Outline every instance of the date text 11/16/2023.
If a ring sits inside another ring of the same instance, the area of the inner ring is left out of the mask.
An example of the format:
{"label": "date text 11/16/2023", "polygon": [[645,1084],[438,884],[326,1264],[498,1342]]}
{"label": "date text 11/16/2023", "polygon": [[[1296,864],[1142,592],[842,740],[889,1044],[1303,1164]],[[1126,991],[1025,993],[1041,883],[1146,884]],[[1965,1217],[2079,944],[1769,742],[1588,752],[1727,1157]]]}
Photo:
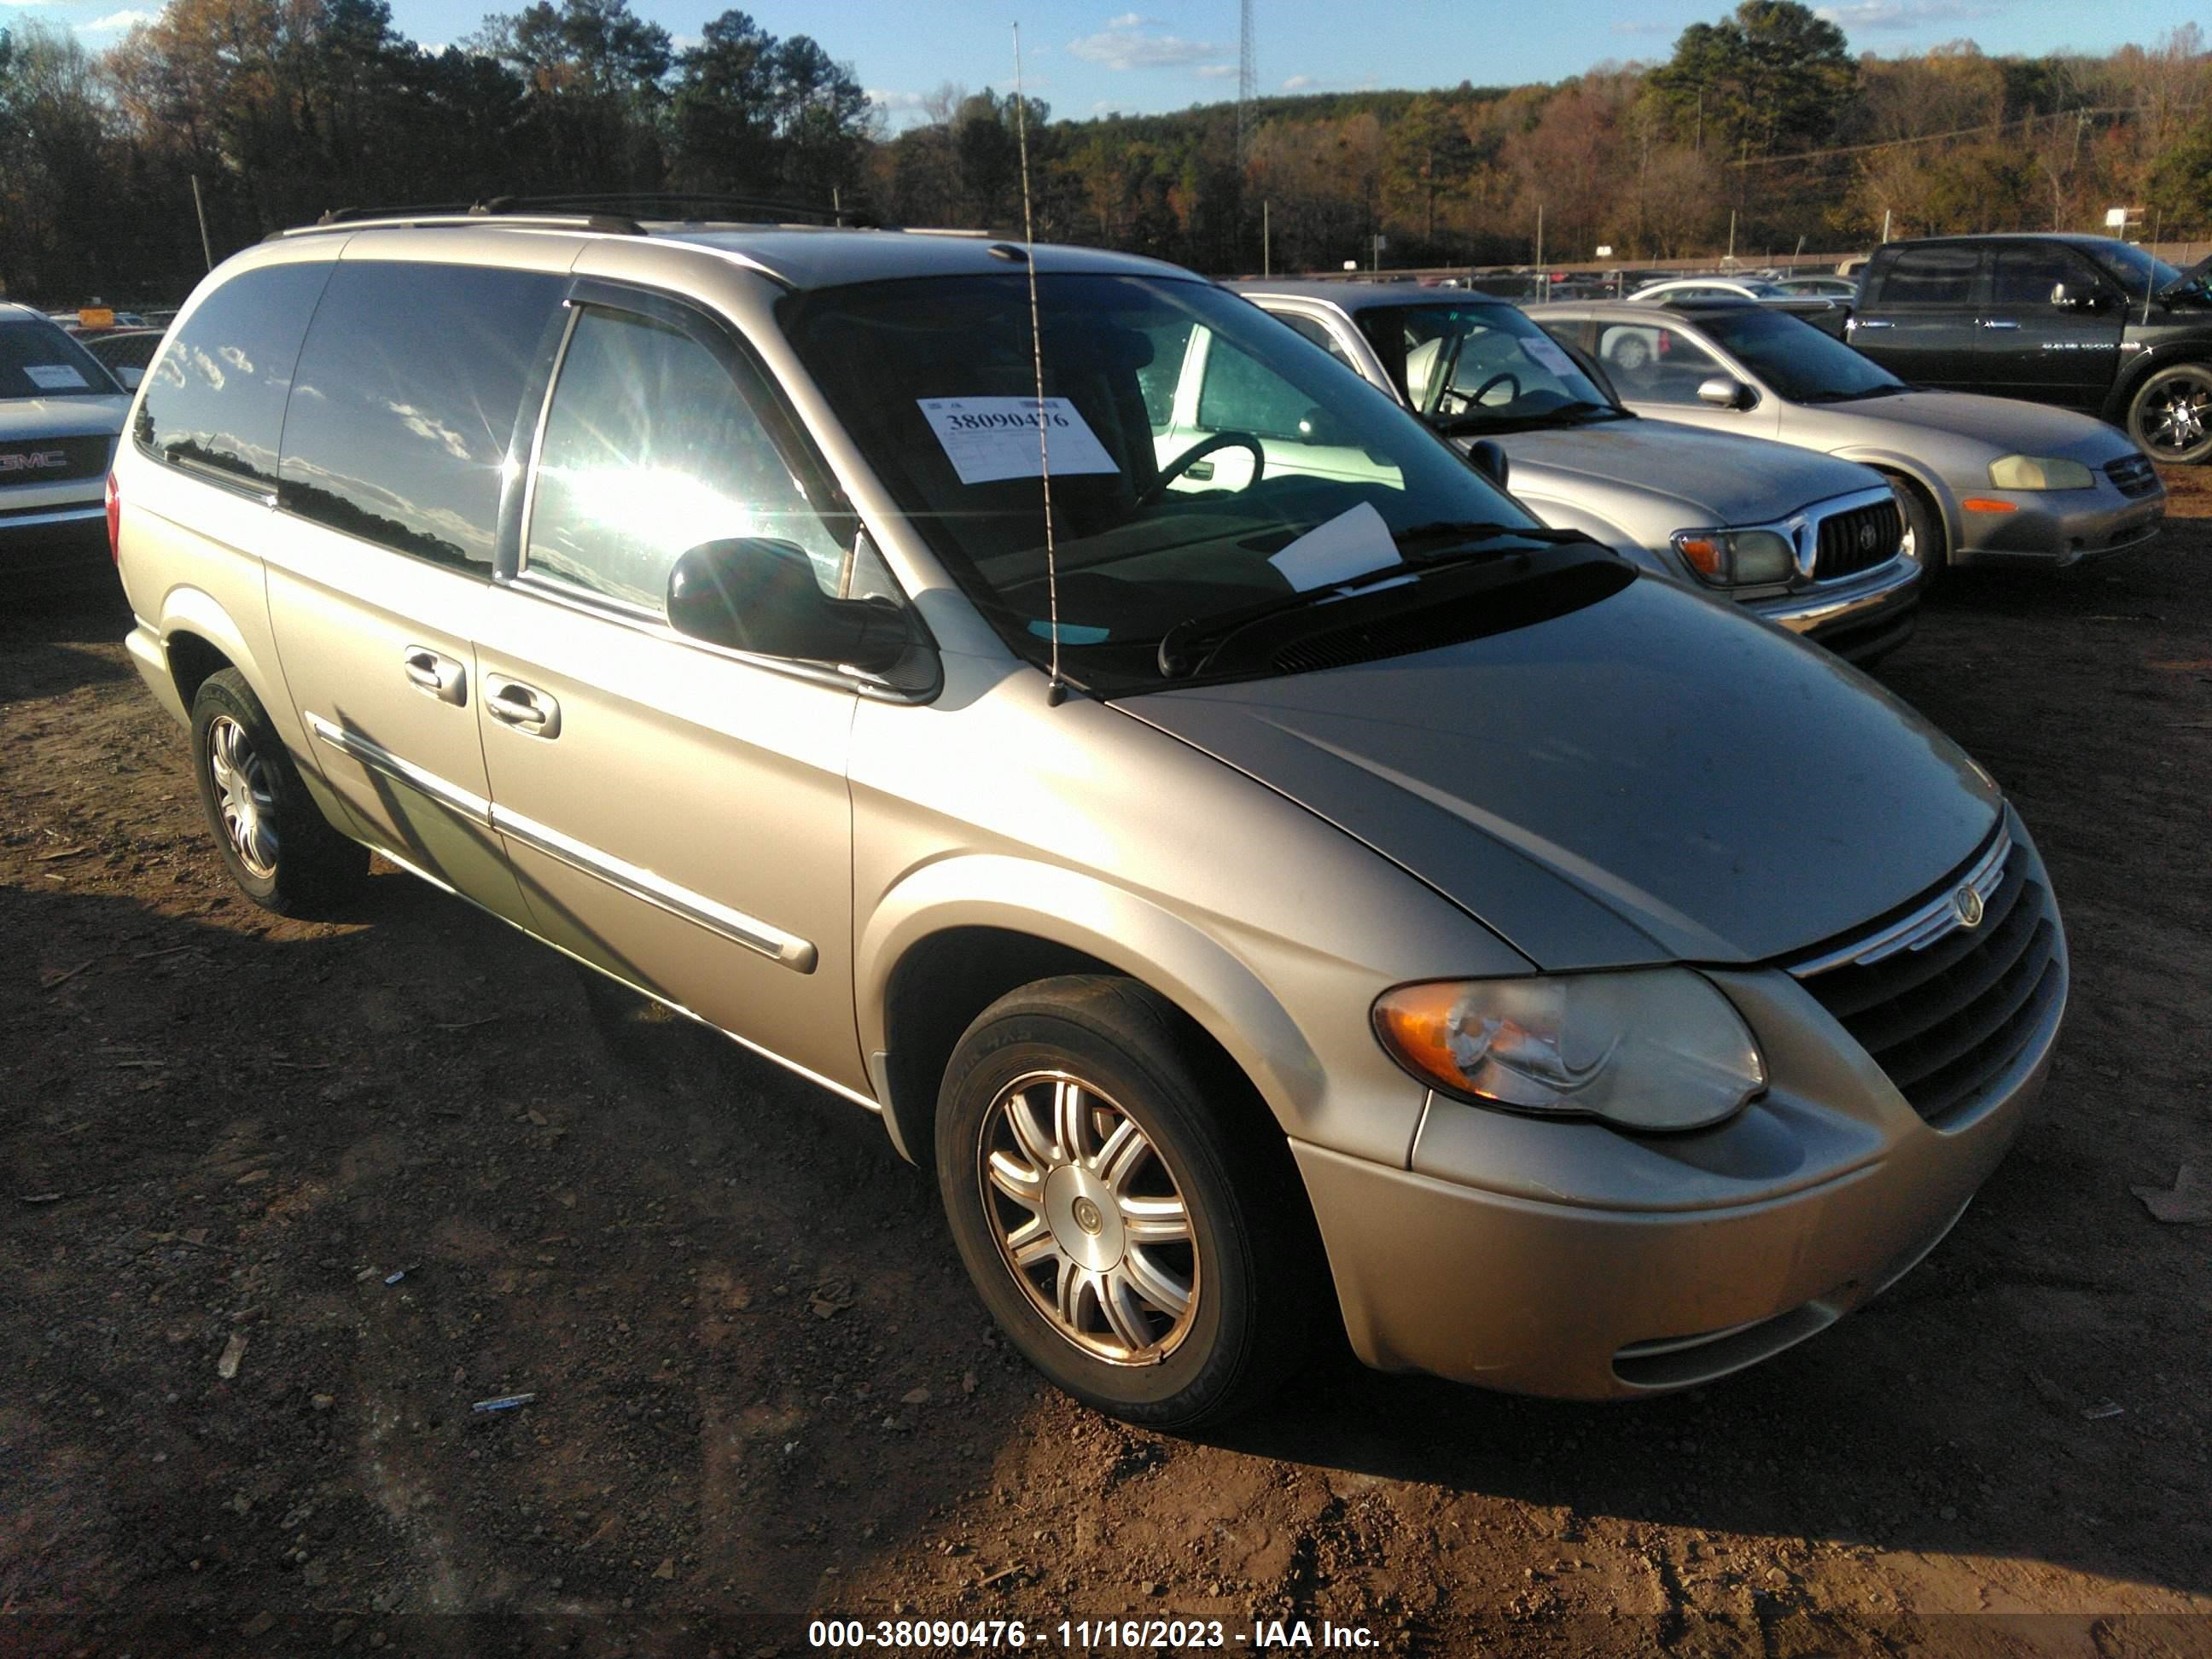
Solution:
{"label": "date text 11/16/2023", "polygon": [[1263,1651],[1372,1650],[1379,1645],[1375,1634],[1364,1626],[1304,1619],[1257,1620],[1237,1627],[1217,1620],[1136,1619],[1042,1621],[900,1618],[896,1620],[815,1620],[809,1625],[808,1638],[811,1648],[896,1650],[915,1648],[1057,1649],[1067,1650],[1188,1649]]}

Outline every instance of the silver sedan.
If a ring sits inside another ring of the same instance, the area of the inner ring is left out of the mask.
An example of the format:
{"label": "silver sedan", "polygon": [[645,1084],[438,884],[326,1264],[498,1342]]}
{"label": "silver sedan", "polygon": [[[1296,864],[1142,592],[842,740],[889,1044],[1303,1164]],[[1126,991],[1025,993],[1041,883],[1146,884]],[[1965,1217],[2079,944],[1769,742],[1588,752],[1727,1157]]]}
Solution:
{"label": "silver sedan", "polygon": [[1554,336],[1604,363],[1625,403],[1638,413],[1720,431],[1762,437],[1865,463],[1893,479],[1906,504],[1914,548],[1932,578],[1947,568],[2002,562],[2062,567],[2141,545],[2158,533],[2166,494],[2150,461],[2123,432],[2087,416],[2018,400],[1912,388],[1856,351],[1786,315],[1744,303],[1668,307],[1661,318],[1645,305],[1565,303],[1528,308],[1528,315]]}

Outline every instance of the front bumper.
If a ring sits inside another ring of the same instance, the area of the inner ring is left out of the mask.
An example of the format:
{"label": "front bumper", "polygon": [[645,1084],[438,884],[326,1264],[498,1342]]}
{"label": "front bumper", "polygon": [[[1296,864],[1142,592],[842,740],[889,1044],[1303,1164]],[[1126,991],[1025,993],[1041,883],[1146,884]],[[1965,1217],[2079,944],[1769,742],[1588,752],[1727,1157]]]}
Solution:
{"label": "front bumper", "polygon": [[2000,512],[1959,510],[1960,532],[1952,560],[1953,565],[2030,563],[2060,568],[2140,547],[2155,538],[2162,525],[2167,501],[2163,488],[2154,495],[2131,499],[2108,484],[2085,490],[2031,491],[1976,490],[1973,497],[2003,503],[2012,510]]}
{"label": "front bumper", "polygon": [[88,573],[110,566],[104,500],[88,504],[72,503],[15,510],[0,510],[0,573],[9,576]]}
{"label": "front bumper", "polygon": [[1725,1125],[1684,1136],[1627,1135],[1592,1123],[1536,1120],[1434,1098],[1416,1139],[1408,1169],[1389,1168],[1303,1143],[1292,1146],[1321,1228],[1351,1344],[1366,1364],[1534,1395],[1588,1399],[1638,1396],[1702,1383],[1758,1362],[1825,1328],[1909,1271],[1944,1236],[2008,1149],[2046,1076],[2064,1006],[2062,942],[2060,992],[2025,1044],[1965,1109],[1928,1123],[1800,981],[1778,969],[1709,972],[1756,1031],[1770,1069],[1769,1091]]}
{"label": "front bumper", "polygon": [[1903,642],[1912,632],[1921,597],[1921,569],[1914,560],[1900,556],[1874,569],[1802,590],[1743,601],[1744,609],[1826,646],[1849,660],[1862,661],[1885,654]]}

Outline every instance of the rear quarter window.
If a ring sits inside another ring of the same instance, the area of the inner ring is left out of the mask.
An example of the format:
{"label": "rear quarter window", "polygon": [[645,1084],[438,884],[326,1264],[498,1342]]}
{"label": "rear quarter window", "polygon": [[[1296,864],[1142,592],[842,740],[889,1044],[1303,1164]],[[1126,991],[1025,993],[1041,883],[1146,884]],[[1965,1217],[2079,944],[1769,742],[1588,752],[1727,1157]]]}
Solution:
{"label": "rear quarter window", "polygon": [[210,294],[172,337],[146,379],[134,418],[133,438],[143,449],[172,465],[260,487],[274,487],[286,402],[301,340],[332,267],[325,262],[264,266],[242,272]]}
{"label": "rear quarter window", "polygon": [[301,357],[283,436],[279,499],[284,509],[399,552],[488,574],[493,566],[504,470],[526,387],[540,354],[546,325],[565,292],[566,278],[535,271],[359,260],[340,263],[319,308]]}
{"label": "rear quarter window", "polygon": [[1944,246],[1907,249],[1899,252],[1880,277],[1879,301],[1884,306],[1966,306],[1972,303],[1982,256],[1978,247]]}

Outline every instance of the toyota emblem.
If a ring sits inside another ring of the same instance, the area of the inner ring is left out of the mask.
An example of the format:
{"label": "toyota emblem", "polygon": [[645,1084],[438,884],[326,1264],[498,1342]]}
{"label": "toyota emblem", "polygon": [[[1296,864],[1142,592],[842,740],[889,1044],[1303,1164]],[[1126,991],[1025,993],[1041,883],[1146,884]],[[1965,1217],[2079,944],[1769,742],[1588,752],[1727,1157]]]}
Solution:
{"label": "toyota emblem", "polygon": [[1858,550],[1862,552],[1870,552],[1875,550],[1877,540],[1876,528],[1870,523],[1861,525],[1856,538]]}
{"label": "toyota emblem", "polygon": [[1984,916],[1984,903],[1979,893],[1971,886],[1963,886],[1954,893],[1952,902],[1960,926],[1970,930],[1978,927]]}

